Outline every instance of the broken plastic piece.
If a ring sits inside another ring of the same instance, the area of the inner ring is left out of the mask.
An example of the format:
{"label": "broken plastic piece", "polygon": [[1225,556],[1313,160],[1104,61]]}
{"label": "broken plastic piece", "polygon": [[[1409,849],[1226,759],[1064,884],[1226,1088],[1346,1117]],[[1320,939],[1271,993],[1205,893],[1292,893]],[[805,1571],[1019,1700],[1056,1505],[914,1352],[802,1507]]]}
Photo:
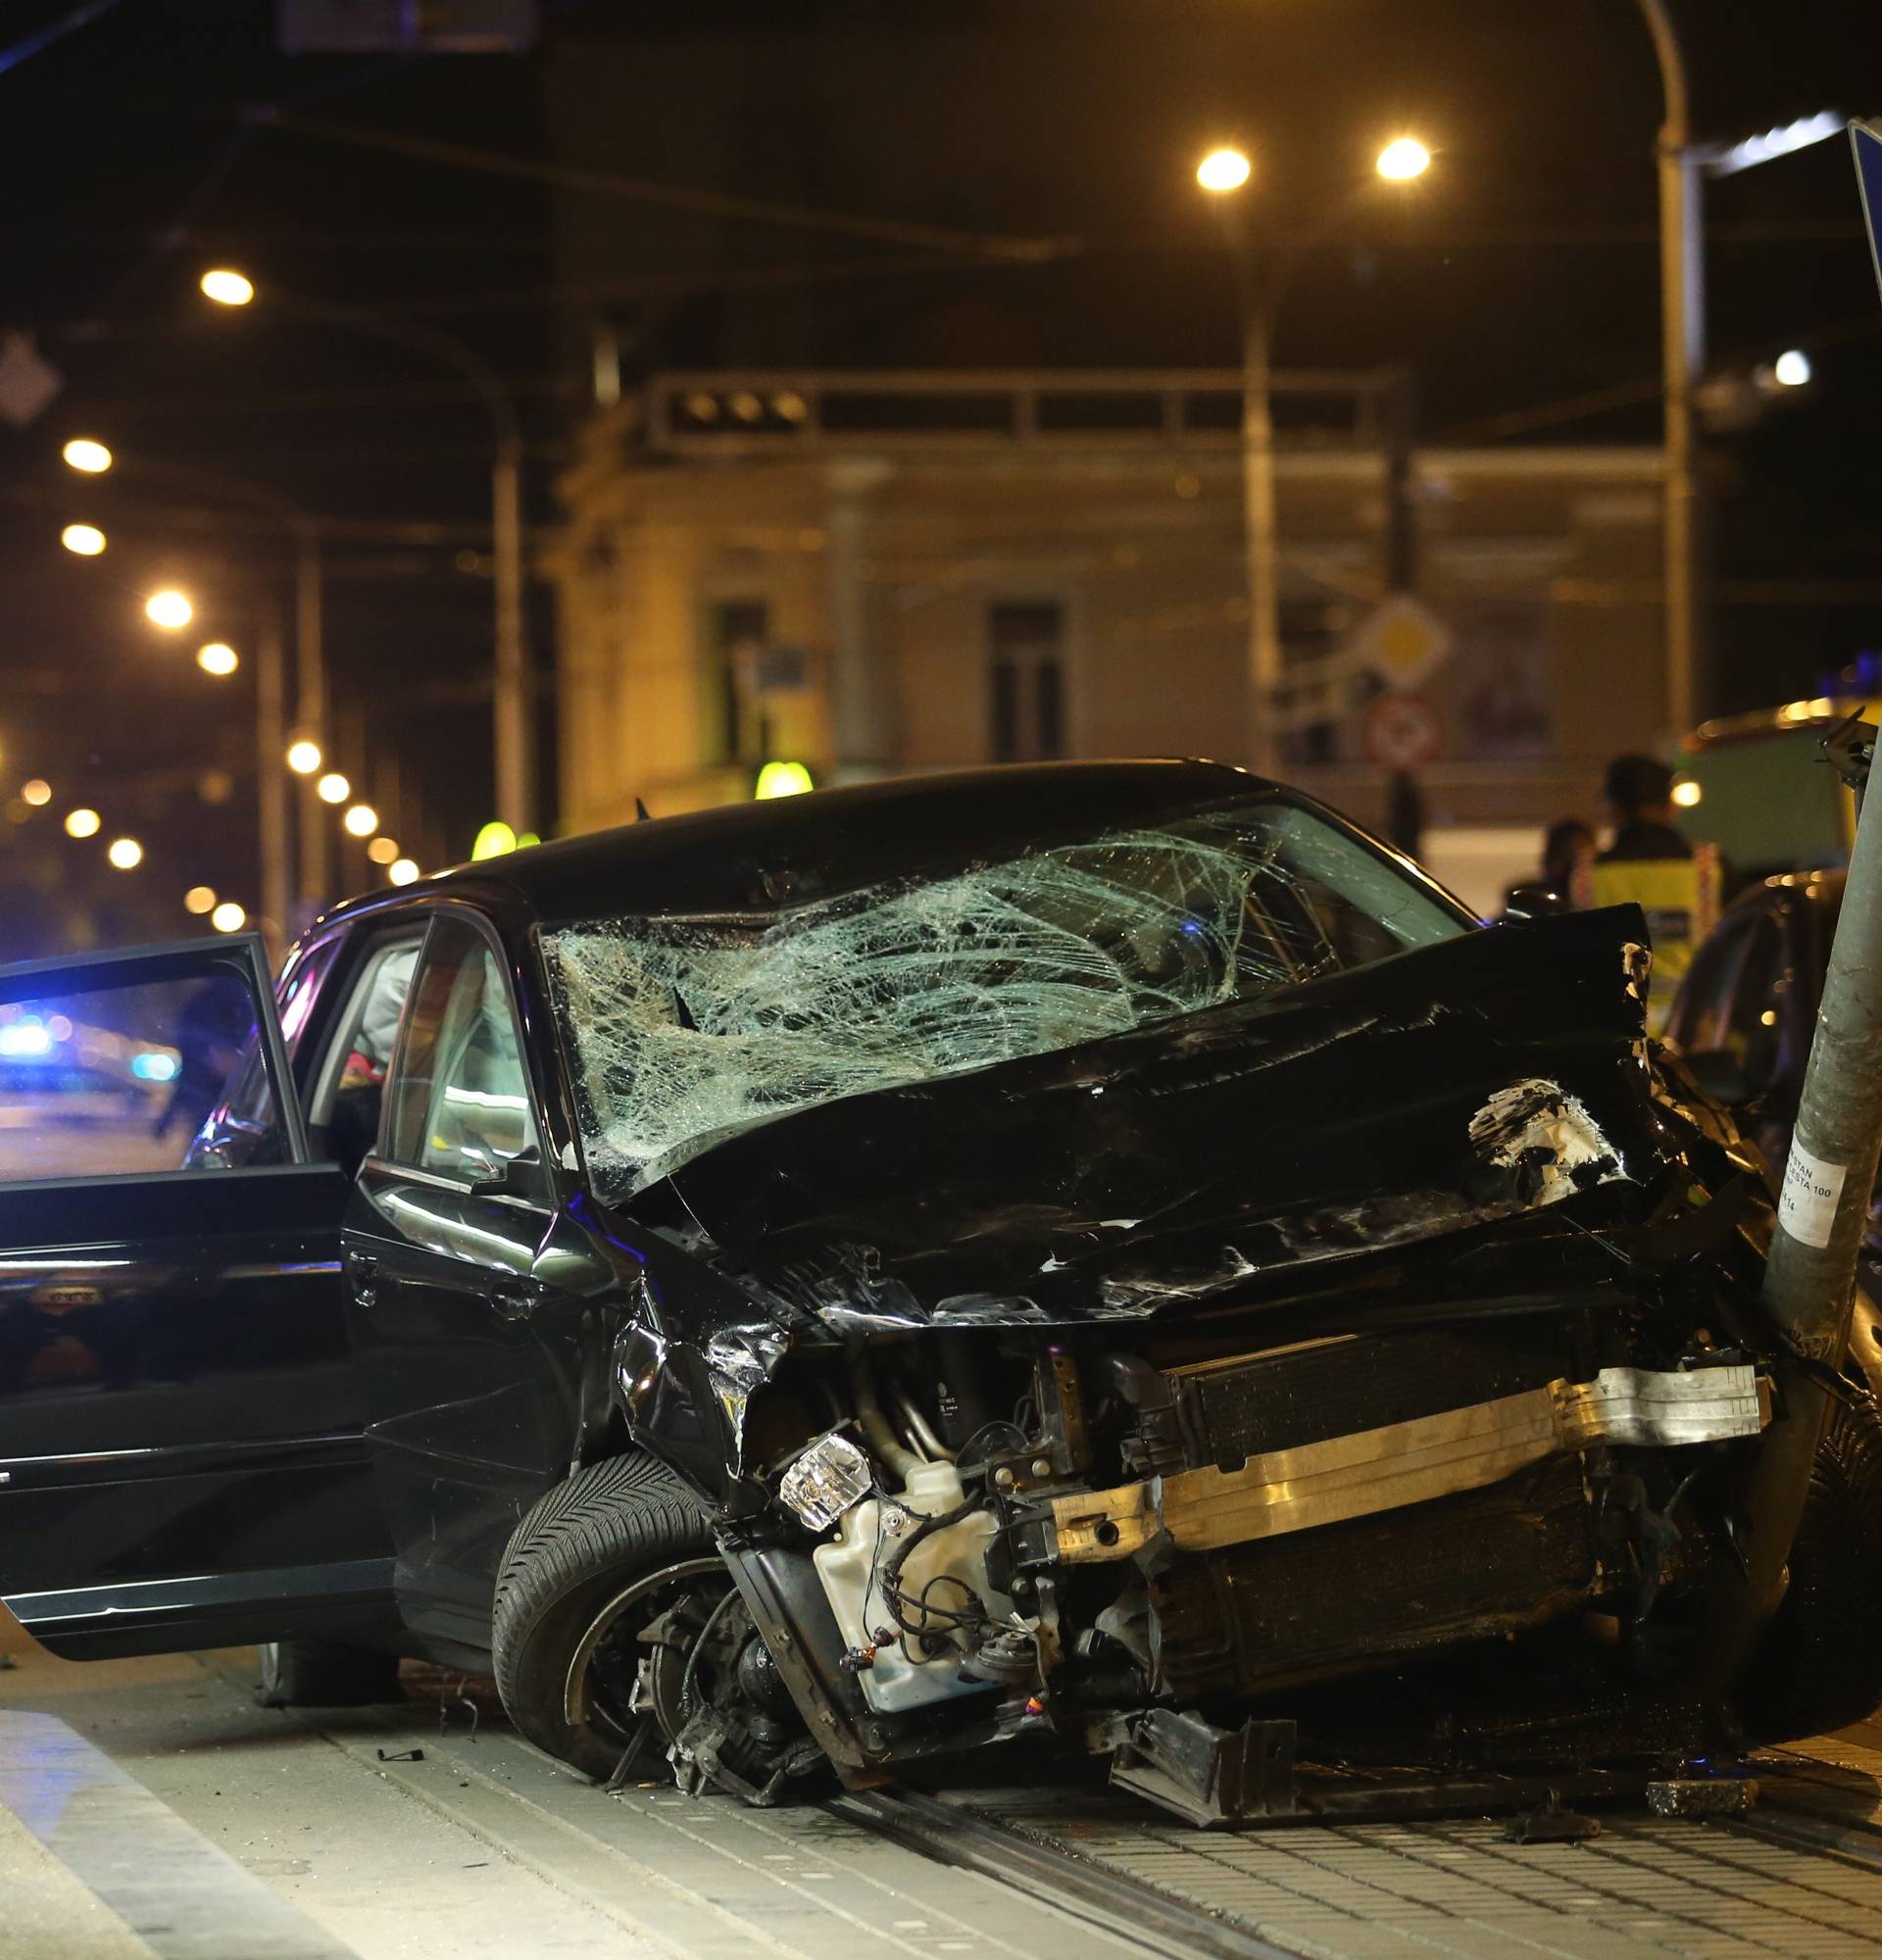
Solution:
{"label": "broken plastic piece", "polygon": [[820,1532],[830,1527],[868,1493],[873,1477],[868,1459],[857,1446],[838,1432],[831,1432],[811,1445],[788,1466],[780,1482],[779,1497],[810,1530]]}
{"label": "broken plastic piece", "polygon": [[1543,1803],[1532,1811],[1516,1814],[1505,1834],[1507,1841],[1521,1844],[1587,1841],[1601,1836],[1602,1826],[1598,1820],[1563,1807],[1558,1792],[1552,1789]]}
{"label": "broken plastic piece", "polygon": [[1757,1806],[1760,1788],[1756,1779],[1728,1777],[1674,1777],[1649,1782],[1646,1792],[1650,1810],[1657,1817],[1707,1817],[1744,1815]]}

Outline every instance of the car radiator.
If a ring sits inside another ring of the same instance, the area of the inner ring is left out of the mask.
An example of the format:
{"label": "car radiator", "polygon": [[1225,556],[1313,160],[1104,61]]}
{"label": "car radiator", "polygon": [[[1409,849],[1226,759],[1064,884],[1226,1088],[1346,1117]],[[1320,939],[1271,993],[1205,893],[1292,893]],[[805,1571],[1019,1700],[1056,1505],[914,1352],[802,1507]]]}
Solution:
{"label": "car radiator", "polygon": [[1338,1674],[1360,1664],[1547,1622],[1600,1593],[1606,1586],[1581,1450],[1603,1442],[1700,1440],[1756,1433],[1766,1415],[1750,1368],[1723,1367],[1683,1375],[1616,1368],[1596,1371],[1563,1321],[1540,1316],[1368,1337],[1336,1337],[1250,1355],[1174,1367],[1132,1385],[1139,1417],[1125,1454],[1150,1474],[1142,1483],[1056,1503],[1061,1556],[1093,1561],[1162,1544],[1151,1558],[1152,1653],[1157,1688],[1183,1696],[1228,1688],[1247,1692]]}

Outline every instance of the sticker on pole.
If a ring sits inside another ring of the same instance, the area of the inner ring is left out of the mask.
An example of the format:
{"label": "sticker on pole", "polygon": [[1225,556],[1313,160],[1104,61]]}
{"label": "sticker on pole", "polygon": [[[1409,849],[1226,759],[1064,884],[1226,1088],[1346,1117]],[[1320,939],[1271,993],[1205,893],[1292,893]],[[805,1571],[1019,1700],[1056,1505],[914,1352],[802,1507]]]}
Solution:
{"label": "sticker on pole", "polygon": [[1828,1163],[1813,1155],[1794,1133],[1778,1206],[1778,1217],[1783,1228],[1802,1244],[1820,1250],[1828,1247],[1847,1167]]}

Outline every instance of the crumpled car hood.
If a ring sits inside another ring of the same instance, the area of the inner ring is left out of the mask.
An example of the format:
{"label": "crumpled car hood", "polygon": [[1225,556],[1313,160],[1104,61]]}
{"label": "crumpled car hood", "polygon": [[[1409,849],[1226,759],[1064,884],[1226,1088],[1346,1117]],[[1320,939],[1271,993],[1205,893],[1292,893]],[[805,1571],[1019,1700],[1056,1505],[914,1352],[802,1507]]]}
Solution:
{"label": "crumpled car hood", "polygon": [[1566,918],[1498,926],[1277,995],[943,1081],[889,1089],[806,1111],[718,1147],[672,1180],[689,1209],[722,1250],[766,1288],[840,1331],[882,1325],[1039,1324],[1144,1316],[1183,1302],[1259,1298],[1337,1262],[1522,1217],[1607,1186],[1616,1218],[1641,1218],[1684,1144],[1643,1042],[1644,921],[1633,906]]}

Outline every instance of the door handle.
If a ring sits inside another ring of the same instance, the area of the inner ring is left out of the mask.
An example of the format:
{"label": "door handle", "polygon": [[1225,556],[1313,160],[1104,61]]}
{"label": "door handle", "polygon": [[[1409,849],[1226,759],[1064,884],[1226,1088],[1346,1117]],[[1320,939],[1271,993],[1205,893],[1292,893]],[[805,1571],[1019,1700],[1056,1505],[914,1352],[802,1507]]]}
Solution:
{"label": "door handle", "polygon": [[536,1306],[538,1298],[535,1289],[525,1282],[499,1283],[491,1292],[490,1299],[498,1315],[508,1321],[520,1321],[529,1316]]}
{"label": "door handle", "polygon": [[375,1302],[377,1294],[378,1262],[376,1258],[367,1255],[349,1254],[347,1263],[354,1298],[360,1305],[371,1306]]}

